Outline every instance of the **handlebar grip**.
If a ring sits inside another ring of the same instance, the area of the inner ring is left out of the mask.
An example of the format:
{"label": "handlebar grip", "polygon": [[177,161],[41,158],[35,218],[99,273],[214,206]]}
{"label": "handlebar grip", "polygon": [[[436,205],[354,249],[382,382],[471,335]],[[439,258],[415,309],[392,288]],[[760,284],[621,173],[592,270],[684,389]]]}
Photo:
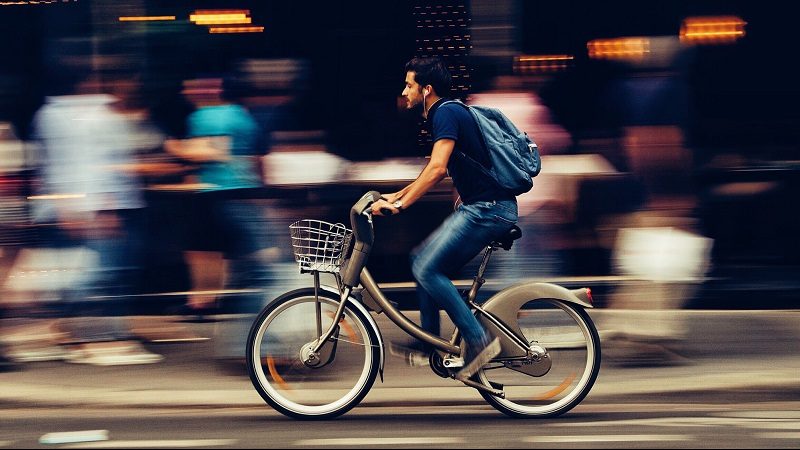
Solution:
{"label": "handlebar grip", "polygon": [[380,198],[381,194],[376,191],[369,191],[361,197],[351,209],[350,214],[351,223],[355,240],[351,257],[347,265],[342,274],[342,281],[347,286],[353,287],[357,286],[361,271],[365,265],[372,246],[374,242],[374,232],[371,221],[368,217],[364,217],[364,213],[370,209],[372,204]]}
{"label": "handlebar grip", "polygon": [[365,195],[367,196],[371,196],[372,198],[372,202],[374,202],[380,199],[382,196],[379,192],[375,191],[370,191]]}

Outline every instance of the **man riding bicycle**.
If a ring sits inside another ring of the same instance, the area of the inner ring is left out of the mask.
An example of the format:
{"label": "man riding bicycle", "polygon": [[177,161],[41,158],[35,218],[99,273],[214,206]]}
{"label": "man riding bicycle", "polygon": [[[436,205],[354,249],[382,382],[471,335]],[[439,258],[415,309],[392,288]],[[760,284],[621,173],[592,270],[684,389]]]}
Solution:
{"label": "man riding bicycle", "polygon": [[[430,160],[417,179],[398,192],[387,194],[371,206],[373,215],[397,214],[409,207],[449,174],[459,195],[460,203],[454,212],[421,244],[413,250],[411,258],[413,275],[417,283],[422,329],[440,335],[439,307],[443,308],[460,331],[467,345],[463,368],[455,375],[458,380],[468,380],[485,364],[500,353],[500,344],[497,338],[492,339],[464,302],[450,278],[493,241],[503,236],[516,224],[518,217],[517,203],[514,195],[497,186],[496,182],[475,165],[476,161],[488,169],[490,162],[478,125],[467,109],[453,102],[444,104],[451,85],[451,76],[443,62],[437,58],[414,58],[406,64],[405,87],[402,94],[409,110],[421,104],[426,122],[434,142]],[[431,348],[423,348],[427,353]]]}

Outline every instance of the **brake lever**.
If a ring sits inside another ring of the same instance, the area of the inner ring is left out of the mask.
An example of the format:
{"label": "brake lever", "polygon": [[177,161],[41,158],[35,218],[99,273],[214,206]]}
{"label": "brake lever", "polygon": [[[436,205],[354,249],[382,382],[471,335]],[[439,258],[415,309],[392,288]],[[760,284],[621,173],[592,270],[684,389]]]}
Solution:
{"label": "brake lever", "polygon": [[[390,216],[395,215],[391,209],[387,208],[381,208],[380,211],[384,216]],[[362,215],[372,218],[373,214],[371,208],[368,208],[362,212]]]}

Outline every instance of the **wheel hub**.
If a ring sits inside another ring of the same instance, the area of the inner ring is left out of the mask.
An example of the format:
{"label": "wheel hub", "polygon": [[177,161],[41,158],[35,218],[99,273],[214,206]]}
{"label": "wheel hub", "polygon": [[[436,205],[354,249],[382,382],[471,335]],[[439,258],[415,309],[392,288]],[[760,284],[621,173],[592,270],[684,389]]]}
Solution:
{"label": "wheel hub", "polygon": [[322,364],[322,361],[320,357],[319,353],[312,351],[315,344],[313,341],[303,346],[301,350],[300,355],[301,360],[306,366],[311,367],[316,367]]}

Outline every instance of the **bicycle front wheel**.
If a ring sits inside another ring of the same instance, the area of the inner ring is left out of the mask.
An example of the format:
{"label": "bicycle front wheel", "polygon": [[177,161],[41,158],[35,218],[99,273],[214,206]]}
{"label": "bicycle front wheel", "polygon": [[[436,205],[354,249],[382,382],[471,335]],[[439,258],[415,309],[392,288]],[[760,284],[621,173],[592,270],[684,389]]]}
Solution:
{"label": "bicycle front wheel", "polygon": [[583,308],[559,300],[537,299],[526,303],[517,312],[517,323],[527,342],[546,351],[546,356],[541,363],[526,364],[512,361],[503,363],[493,362],[486,366],[478,375],[483,383],[502,387],[506,397],[502,399],[491,394],[480,392],[486,401],[502,412],[513,417],[544,418],[558,416],[568,411],[581,402],[593,386],[600,368],[600,342],[596,328]]}
{"label": "bicycle front wheel", "polygon": [[[335,417],[345,413],[361,401],[373,384],[379,370],[381,349],[378,332],[360,310],[346,305],[337,331],[327,345],[327,351],[320,351],[324,356],[316,366],[304,363],[303,352],[319,338],[316,319],[317,307],[315,296],[306,292],[288,293],[276,300],[259,314],[250,331],[247,348],[247,360],[251,381],[264,400],[278,411],[290,417],[305,419],[323,419]],[[330,326],[338,306],[338,299],[328,298],[326,292],[319,297],[323,332]]]}

